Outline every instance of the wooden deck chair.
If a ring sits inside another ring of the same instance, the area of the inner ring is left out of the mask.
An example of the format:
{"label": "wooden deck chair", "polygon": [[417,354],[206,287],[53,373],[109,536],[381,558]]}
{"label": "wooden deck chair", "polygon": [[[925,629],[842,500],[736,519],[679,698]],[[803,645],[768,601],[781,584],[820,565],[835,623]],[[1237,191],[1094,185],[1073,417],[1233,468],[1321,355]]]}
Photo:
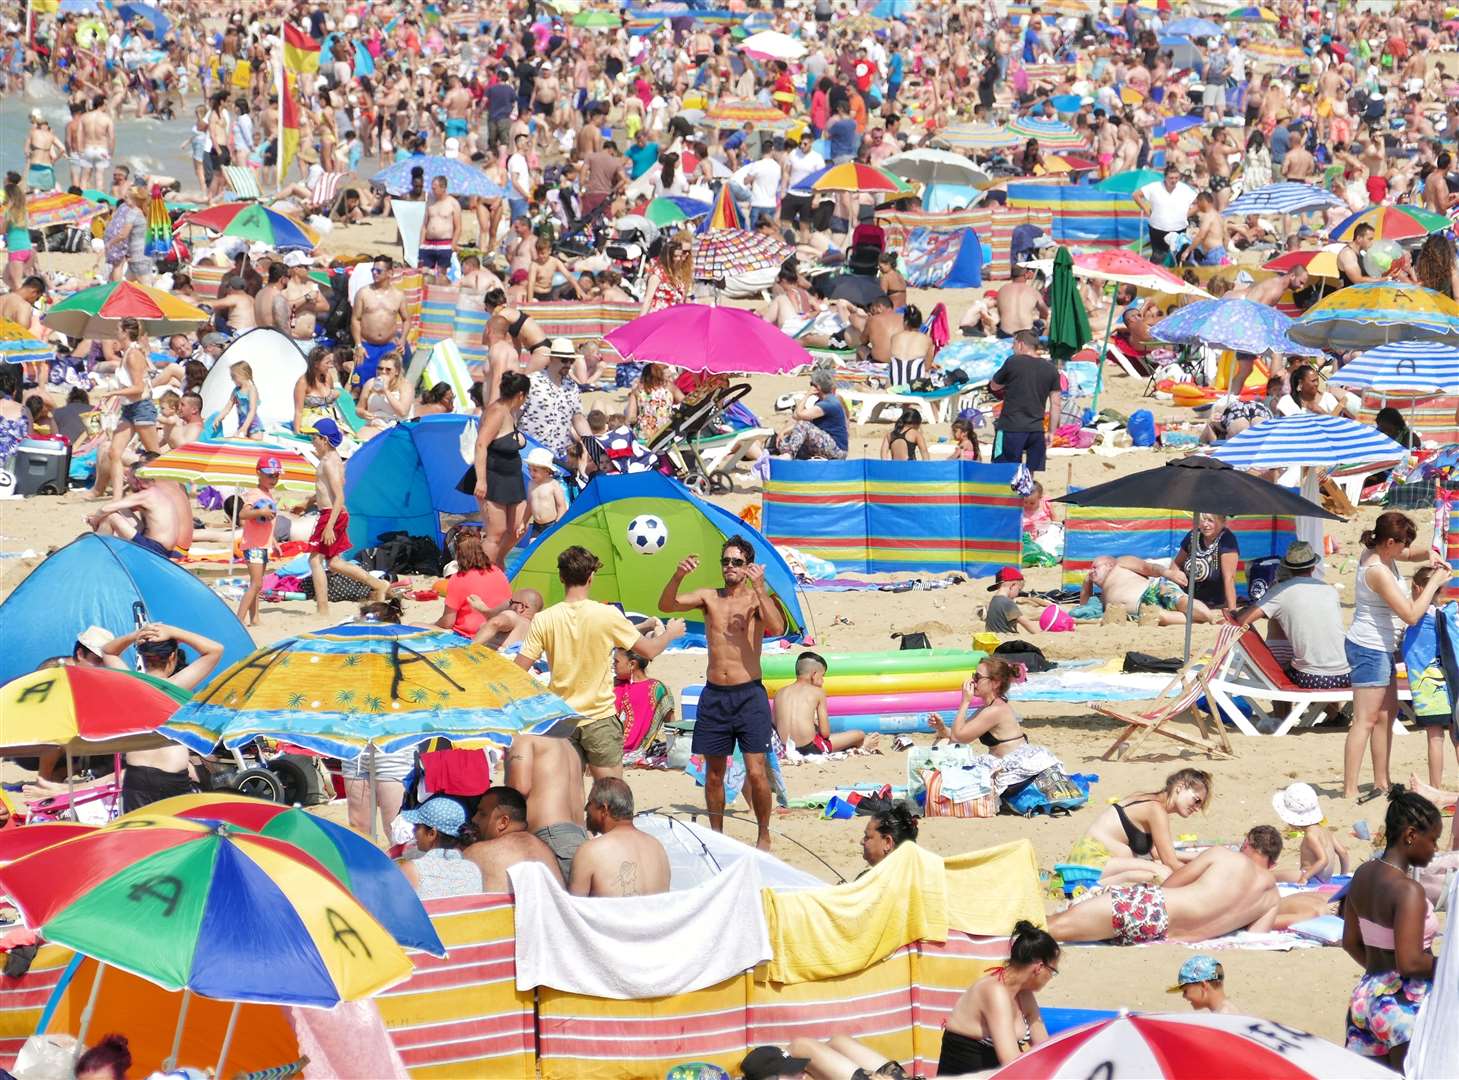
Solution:
{"label": "wooden deck chair", "polygon": [[319,214],[327,216],[332,212],[345,179],[352,174],[345,172],[321,172],[310,185],[310,192],[306,214]]}
{"label": "wooden deck chair", "polygon": [[231,196],[238,201],[259,201],[263,198],[256,175],[249,167],[231,165],[222,167],[226,183]]}
{"label": "wooden deck chair", "polygon": [[[1208,692],[1207,687],[1212,677],[1222,669],[1235,642],[1248,628],[1225,623],[1221,626],[1208,663],[1192,661],[1162,690],[1157,707],[1141,713],[1128,713],[1100,703],[1092,703],[1096,712],[1122,722],[1124,726],[1115,740],[1102,756],[1106,760],[1118,759],[1137,750],[1147,737],[1156,733],[1214,756],[1234,756],[1220,717],[1214,718],[1214,736],[1208,728],[1207,716],[1195,703]],[[1195,720],[1200,736],[1198,740],[1171,728],[1173,722],[1189,712]]]}

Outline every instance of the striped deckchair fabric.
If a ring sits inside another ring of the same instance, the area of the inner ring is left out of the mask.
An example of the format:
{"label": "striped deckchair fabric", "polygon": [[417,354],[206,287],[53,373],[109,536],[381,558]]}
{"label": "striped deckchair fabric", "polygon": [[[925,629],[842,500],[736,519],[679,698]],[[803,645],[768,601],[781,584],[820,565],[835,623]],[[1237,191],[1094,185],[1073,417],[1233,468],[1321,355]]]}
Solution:
{"label": "striped deckchair fabric", "polygon": [[446,959],[411,952],[415,970],[409,980],[373,998],[396,1048],[413,1078],[485,1076],[507,1080],[532,1080],[536,1075],[536,1040],[533,992],[516,990],[514,917],[511,896],[504,894],[462,896],[428,901],[424,904],[449,955]]}
{"label": "striped deckchair fabric", "polygon": [[887,233],[888,249],[899,249],[904,246],[911,230],[918,227],[950,230],[973,228],[983,248],[984,279],[1006,280],[1009,275],[1009,258],[1013,230],[1021,225],[1032,224],[1051,234],[1055,215],[1046,207],[1012,208],[995,210],[983,207],[949,213],[928,213],[912,211],[882,211],[877,214],[877,221]]}
{"label": "striped deckchair fabric", "polygon": [[310,186],[310,205],[323,213],[332,208],[344,180],[350,174],[346,172],[321,172]]}
{"label": "striped deckchair fabric", "polygon": [[422,295],[419,342],[426,347],[448,339],[455,343],[468,367],[480,367],[486,363],[487,350],[484,340],[487,317],[481,293],[464,293],[453,287],[432,284],[425,287]]}
{"label": "striped deckchair fabric", "polygon": [[199,298],[210,300],[217,299],[222,281],[231,272],[231,268],[199,263],[188,269],[196,293]]}
{"label": "striped deckchair fabric", "polygon": [[528,302],[521,306],[542,328],[549,337],[566,337],[578,344],[589,341],[602,342],[604,356],[612,361],[619,356],[613,347],[602,340],[606,333],[638,317],[641,307],[636,303],[585,301]]}
{"label": "striped deckchair fabric", "polygon": [[[1130,555],[1148,559],[1173,558],[1191,525],[1191,516],[1187,513],[1156,509],[1066,506],[1063,581],[1065,585],[1080,585],[1096,557]],[[1240,552],[1237,582],[1238,590],[1245,587],[1247,563],[1254,559],[1284,554],[1288,545],[1296,539],[1295,519],[1281,516],[1231,517],[1226,524],[1236,536]]]}
{"label": "striped deckchair fabric", "polygon": [[838,462],[773,461],[763,497],[765,535],[773,542],[834,561],[839,571],[852,573],[960,571],[975,576],[990,576],[999,566],[1016,564],[1020,557],[1021,501],[1009,486],[1017,467],[956,461],[907,463],[857,459]]}
{"label": "striped deckchair fabric", "polygon": [[223,166],[224,177],[231,194],[239,201],[259,201],[262,197],[262,193],[255,173],[247,166]]}
{"label": "striped deckchair fabric", "polygon": [[397,267],[393,274],[393,282],[406,296],[406,309],[412,321],[407,340],[413,348],[420,340],[423,303],[425,287],[424,276],[421,271],[407,267]]}
{"label": "striped deckchair fabric", "polygon": [[1093,250],[1123,247],[1144,238],[1144,216],[1130,195],[1097,191],[1086,185],[1017,182],[1006,186],[1009,209],[1046,209],[1054,215],[1051,236],[1055,241]]}
{"label": "striped deckchair fabric", "polygon": [[45,1008],[73,955],[70,950],[60,946],[46,945],[38,951],[25,975],[18,978],[0,975],[0,1068],[11,1069],[19,1051],[27,1038],[36,1032]]}
{"label": "striped deckchair fabric", "polygon": [[1363,392],[1359,420],[1367,425],[1375,423],[1376,414],[1381,408],[1390,407],[1399,410],[1411,429],[1418,433],[1425,444],[1448,445],[1459,442],[1459,426],[1455,423],[1456,409],[1459,405],[1459,395],[1418,394],[1390,391],[1383,394],[1370,389]]}

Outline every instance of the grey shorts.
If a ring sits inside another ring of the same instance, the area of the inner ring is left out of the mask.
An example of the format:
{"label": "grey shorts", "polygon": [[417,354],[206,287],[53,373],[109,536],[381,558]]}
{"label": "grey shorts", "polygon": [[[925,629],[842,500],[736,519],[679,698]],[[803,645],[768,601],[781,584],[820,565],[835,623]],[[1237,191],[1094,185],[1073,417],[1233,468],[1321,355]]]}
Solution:
{"label": "grey shorts", "polygon": [[570,822],[558,822],[536,830],[534,834],[548,846],[556,857],[565,885],[570,879],[572,861],[576,852],[589,837],[585,828]]}
{"label": "grey shorts", "polygon": [[368,780],[371,774],[370,763],[374,759],[374,776],[377,781],[392,781],[404,783],[414,768],[415,752],[413,748],[390,753],[382,753],[371,747],[353,759],[346,759],[341,762],[341,774],[347,779]]}

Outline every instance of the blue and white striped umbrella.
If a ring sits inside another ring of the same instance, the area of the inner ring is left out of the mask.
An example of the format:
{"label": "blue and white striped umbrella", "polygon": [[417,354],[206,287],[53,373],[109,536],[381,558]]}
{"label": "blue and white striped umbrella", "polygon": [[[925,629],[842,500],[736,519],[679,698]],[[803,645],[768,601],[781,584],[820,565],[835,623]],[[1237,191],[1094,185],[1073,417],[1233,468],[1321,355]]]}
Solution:
{"label": "blue and white striped umbrella", "polygon": [[1288,332],[1294,321],[1275,308],[1240,298],[1225,298],[1199,301],[1180,308],[1151,327],[1150,334],[1157,341],[1180,345],[1202,344],[1254,355],[1271,352],[1321,357],[1322,350],[1299,344],[1290,338]]}
{"label": "blue and white striped umbrella", "polygon": [[1221,38],[1225,32],[1222,27],[1208,19],[1196,17],[1184,17],[1172,21],[1165,26],[1164,31],[1169,34],[1189,38]]}
{"label": "blue and white striped umbrella", "polygon": [[1450,394],[1459,393],[1459,348],[1426,341],[1403,341],[1377,347],[1366,352],[1329,378],[1329,383],[1388,391],[1437,391]]}
{"label": "blue and white striped umbrella", "polygon": [[442,175],[446,176],[448,193],[454,196],[473,196],[496,198],[505,196],[506,188],[493,180],[482,170],[466,162],[437,155],[420,155],[406,158],[389,166],[371,177],[371,182],[382,184],[393,197],[409,193],[412,168],[419,167],[423,168],[425,189],[427,193],[435,176]]}
{"label": "blue and white striped umbrella", "polygon": [[1332,466],[1402,459],[1407,453],[1400,444],[1371,427],[1346,418],[1305,412],[1258,422],[1215,448],[1213,456],[1235,468],[1273,468],[1297,466]]}
{"label": "blue and white striped umbrella", "polygon": [[1284,214],[1299,214],[1335,206],[1344,206],[1343,201],[1325,190],[1311,184],[1292,182],[1280,182],[1267,185],[1242,194],[1230,203],[1222,213],[1227,216],[1245,214],[1275,213]]}

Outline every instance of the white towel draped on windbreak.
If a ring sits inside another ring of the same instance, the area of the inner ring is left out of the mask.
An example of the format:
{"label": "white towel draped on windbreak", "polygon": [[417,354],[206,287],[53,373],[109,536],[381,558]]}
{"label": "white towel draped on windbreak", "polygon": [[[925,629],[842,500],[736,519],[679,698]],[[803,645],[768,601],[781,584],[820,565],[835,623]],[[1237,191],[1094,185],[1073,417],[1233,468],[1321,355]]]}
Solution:
{"label": "white towel draped on windbreak", "polygon": [[713,986],[772,957],[760,894],[761,882],[753,860],[744,859],[707,883],[692,889],[633,898],[585,898],[570,896],[538,863],[519,863],[507,869],[515,897],[516,986],[520,991],[542,986],[578,994],[623,1000],[666,996]]}
{"label": "white towel draped on windbreak", "polygon": [[1446,909],[1448,917],[1442,950],[1437,962],[1432,986],[1418,1014],[1405,1060],[1404,1075],[1409,1080],[1446,1080],[1459,1074],[1459,1027],[1453,1022],[1459,1014],[1459,947],[1455,947],[1455,919],[1459,906],[1459,872],[1452,872],[1448,880]]}

